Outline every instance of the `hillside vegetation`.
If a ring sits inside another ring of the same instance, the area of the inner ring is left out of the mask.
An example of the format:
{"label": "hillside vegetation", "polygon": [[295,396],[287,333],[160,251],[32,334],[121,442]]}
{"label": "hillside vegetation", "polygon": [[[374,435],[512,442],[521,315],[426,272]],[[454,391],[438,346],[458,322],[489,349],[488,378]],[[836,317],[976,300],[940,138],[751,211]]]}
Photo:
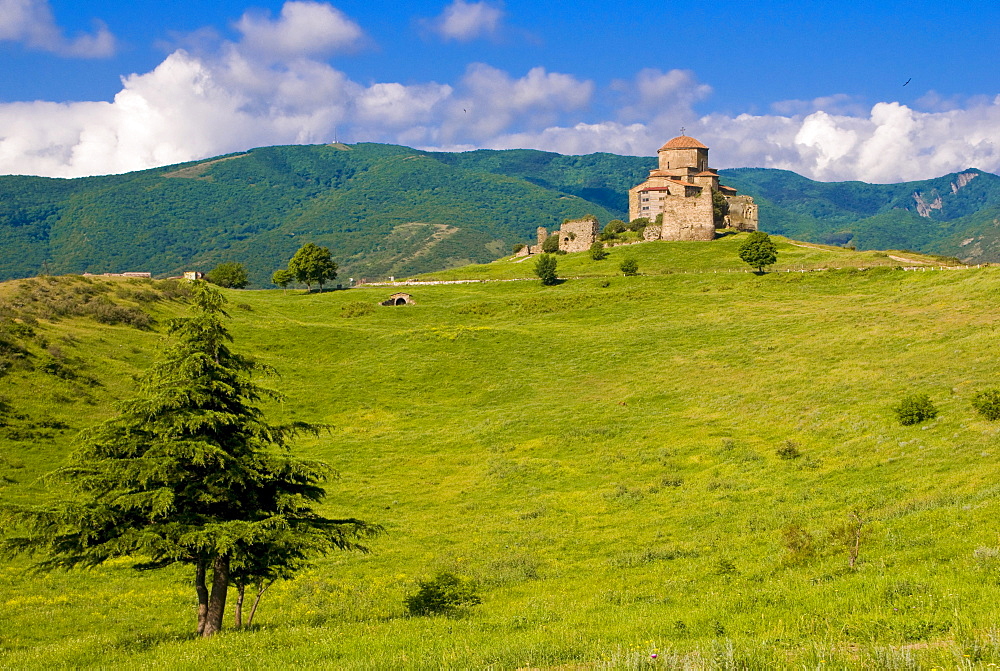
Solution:
{"label": "hillside vegetation", "polygon": [[[332,248],[343,278],[385,279],[492,261],[508,253],[514,243],[534,241],[536,227],[557,228],[564,219],[593,214],[604,224],[614,218],[627,218],[627,189],[643,180],[656,159],[599,154],[568,156],[532,150],[426,152],[397,145],[364,144],[263,147],[243,153],[127,174],[65,180],[19,176],[0,176],[0,280],[44,273],[148,271],[157,276],[176,275],[185,270],[208,270],[221,262],[244,262],[255,286],[270,286],[270,277],[307,241]],[[892,185],[875,185],[858,182],[820,183],[783,170],[740,169],[721,171],[722,180],[759,200],[762,230],[817,243],[855,246],[861,249],[907,249],[959,257],[975,263],[1000,261],[1000,177],[974,170],[930,180]]]}
{"label": "hillside vegetation", "polygon": [[[872,254],[779,245],[779,263],[817,272],[730,273],[737,236],[712,242],[637,245],[641,276],[624,278],[616,270],[625,247],[599,263],[571,253],[558,261],[581,277],[550,287],[527,281],[411,287],[415,306],[377,307],[393,288],[367,287],[309,295],[296,291],[227,291],[237,347],[276,367],[287,401],[267,407],[271,419],[328,423],[331,432],[301,442],[297,454],[325,459],[340,471],[322,512],[379,521],[388,529],[369,556],[338,554],[267,593],[253,631],[227,632],[207,642],[189,639],[194,606],[186,572],[134,572],[125,561],[86,572],[32,575],[22,561],[0,567],[0,666],[14,668],[101,667],[554,668],[971,668],[1000,663],[996,631],[1000,586],[998,424],[981,418],[970,406],[975,393],[997,384],[998,268],[904,271],[889,266],[867,269]],[[76,431],[108,415],[163,341],[159,324],[186,309],[173,284],[42,277],[0,285],[7,340],[24,351],[1,379],[4,500],[29,502],[59,495],[59,486],[37,478],[61,463]],[[410,617],[402,604],[418,582],[443,569],[478,580],[483,603],[454,616]],[[146,326],[101,323],[88,312],[47,313],[45,296],[77,291],[88,286],[118,305],[140,307],[152,317]],[[892,410],[905,395],[926,393],[941,411],[931,422],[901,427]],[[47,356],[62,361],[76,376],[62,376],[40,364]],[[498,277],[517,265],[505,260],[492,265]]]}

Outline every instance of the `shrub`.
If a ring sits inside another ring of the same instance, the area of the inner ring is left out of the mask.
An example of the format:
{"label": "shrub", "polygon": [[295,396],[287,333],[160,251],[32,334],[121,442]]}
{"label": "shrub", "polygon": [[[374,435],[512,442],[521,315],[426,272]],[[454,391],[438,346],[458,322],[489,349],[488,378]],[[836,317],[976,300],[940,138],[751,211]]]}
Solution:
{"label": "shrub", "polygon": [[652,222],[646,217],[639,217],[629,222],[627,226],[628,230],[635,232],[638,232],[642,230]]}
{"label": "shrub", "polygon": [[547,254],[555,253],[559,251],[559,238],[558,234],[552,234],[546,238],[542,245],[542,251]]}
{"label": "shrub", "polygon": [[988,420],[993,421],[1000,419],[1000,389],[992,388],[980,392],[976,394],[972,401],[973,408],[980,414]]}
{"label": "shrub", "polygon": [[782,528],[781,533],[783,545],[787,553],[787,559],[789,563],[797,563],[810,559],[816,555],[815,537],[807,529],[796,523],[791,523]]}
{"label": "shrub", "polygon": [[409,614],[414,616],[449,613],[465,607],[481,604],[477,583],[455,575],[449,572],[440,572],[431,580],[418,582],[419,589],[417,593],[406,598],[404,603]]}
{"label": "shrub", "polygon": [[632,258],[629,258],[622,261],[619,267],[625,276],[633,276],[638,275],[638,264],[636,260]]}
{"label": "shrub", "polygon": [[512,250],[512,254],[516,254],[522,250],[526,247],[526,245],[522,243],[518,243],[513,245]]}
{"label": "shrub", "polygon": [[628,228],[627,224],[623,221],[618,219],[610,220],[602,231],[602,234],[612,237],[627,230]]}
{"label": "shrub", "polygon": [[797,444],[791,440],[786,440],[783,444],[776,449],[776,455],[780,458],[789,460],[798,458],[802,456],[802,454],[798,449]]}
{"label": "shrub", "polygon": [[917,424],[935,418],[938,414],[938,410],[927,394],[916,394],[905,397],[899,405],[893,408],[899,420],[900,424],[905,426]]}
{"label": "shrub", "polygon": [[602,242],[597,240],[591,244],[589,251],[591,259],[597,261],[607,258],[608,252],[606,251]]}
{"label": "shrub", "polygon": [[249,284],[248,273],[244,265],[236,262],[225,262],[220,264],[208,272],[205,276],[205,280],[216,285],[227,288],[243,289]]}
{"label": "shrub", "polygon": [[557,262],[555,256],[548,254],[542,254],[535,263],[534,270],[535,274],[541,279],[543,285],[553,285],[557,283]]}

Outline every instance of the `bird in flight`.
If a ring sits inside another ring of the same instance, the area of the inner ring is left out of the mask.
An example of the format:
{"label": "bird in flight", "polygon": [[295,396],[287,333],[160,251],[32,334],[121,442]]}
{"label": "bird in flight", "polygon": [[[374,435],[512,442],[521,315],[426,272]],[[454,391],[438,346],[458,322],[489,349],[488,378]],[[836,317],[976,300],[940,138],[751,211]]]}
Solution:
{"label": "bird in flight", "polygon": [[912,82],[912,78],[910,78],[902,85],[905,86],[910,83],[911,80]]}

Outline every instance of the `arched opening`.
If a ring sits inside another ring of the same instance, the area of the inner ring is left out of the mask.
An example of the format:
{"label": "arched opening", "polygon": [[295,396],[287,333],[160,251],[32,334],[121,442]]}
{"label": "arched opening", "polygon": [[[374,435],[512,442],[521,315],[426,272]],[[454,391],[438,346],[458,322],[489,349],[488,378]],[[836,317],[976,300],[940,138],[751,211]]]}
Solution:
{"label": "arched opening", "polygon": [[406,299],[402,297],[400,297],[395,300],[395,305],[399,306],[400,305],[405,305],[406,303]]}

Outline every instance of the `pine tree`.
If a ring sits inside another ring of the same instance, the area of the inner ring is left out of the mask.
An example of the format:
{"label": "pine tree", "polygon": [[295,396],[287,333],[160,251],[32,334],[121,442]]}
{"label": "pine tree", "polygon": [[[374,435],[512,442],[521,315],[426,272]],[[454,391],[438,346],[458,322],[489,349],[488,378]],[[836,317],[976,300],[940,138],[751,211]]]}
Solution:
{"label": "pine tree", "polygon": [[160,568],[179,562],[193,567],[198,605],[198,635],[209,636],[221,630],[229,585],[235,583],[241,596],[247,584],[265,585],[294,573],[313,555],[336,549],[366,550],[359,542],[380,532],[380,527],[355,519],[327,519],[315,513],[311,506],[325,495],[321,485],[328,471],[325,464],[294,459],[286,452],[290,438],[302,431],[316,431],[306,424],[282,426],[267,423],[257,403],[276,394],[256,384],[252,375],[267,372],[266,367],[229,349],[232,338],[223,322],[225,300],[218,291],[199,281],[195,286],[193,316],[171,321],[169,331],[177,340],[142,379],[136,397],[120,404],[118,415],[82,433],[69,464],[49,477],[63,481],[76,497],[56,507],[8,509],[24,534],[4,540],[7,553],[43,554],[39,569],[93,567],[116,557],[135,556],[144,560],[136,568]]}

